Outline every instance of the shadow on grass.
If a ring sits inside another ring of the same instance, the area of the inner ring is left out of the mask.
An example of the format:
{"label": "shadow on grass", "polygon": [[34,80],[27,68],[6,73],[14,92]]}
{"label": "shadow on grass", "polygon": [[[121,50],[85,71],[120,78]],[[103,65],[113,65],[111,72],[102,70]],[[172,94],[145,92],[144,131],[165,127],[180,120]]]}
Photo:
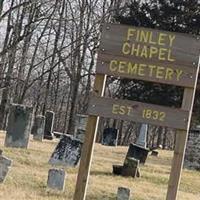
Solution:
{"label": "shadow on grass", "polygon": [[104,176],[114,176],[113,173],[109,172],[101,171],[91,171],[90,175],[91,174],[92,175],[99,176],[103,175]]}

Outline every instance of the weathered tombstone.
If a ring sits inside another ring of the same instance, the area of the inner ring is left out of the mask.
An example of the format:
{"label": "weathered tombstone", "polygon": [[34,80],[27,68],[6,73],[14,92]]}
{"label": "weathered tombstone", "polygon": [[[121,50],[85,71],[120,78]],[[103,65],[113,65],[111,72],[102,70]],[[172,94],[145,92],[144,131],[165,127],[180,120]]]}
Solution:
{"label": "weathered tombstone", "polygon": [[3,183],[7,175],[9,170],[12,163],[12,161],[6,157],[4,156],[2,156],[2,152],[1,151],[0,160],[0,183]]}
{"label": "weathered tombstone", "polygon": [[122,176],[130,176],[134,178],[137,177],[138,173],[139,164],[139,160],[136,160],[138,159],[127,157],[124,163],[124,165],[122,171]]}
{"label": "weathered tombstone", "polygon": [[142,147],[135,144],[132,144],[132,142],[129,146],[129,148],[127,153],[126,158],[131,157],[139,160],[141,164],[144,164],[146,161],[149,151],[148,149]]}
{"label": "weathered tombstone", "polygon": [[142,124],[140,128],[140,131],[139,136],[136,142],[137,145],[142,147],[145,148],[147,147],[147,140],[148,126],[147,124]]}
{"label": "weathered tombstone", "polygon": [[56,165],[67,166],[72,167],[76,167],[80,159],[81,153],[82,142],[79,140],[70,135],[63,135],[60,140],[53,153],[49,161],[49,164]]}
{"label": "weathered tombstone", "polygon": [[130,198],[130,189],[129,188],[119,187],[117,193],[117,200],[129,200]]}
{"label": "weathered tombstone", "polygon": [[117,175],[121,175],[122,174],[123,166],[119,165],[113,165],[113,174]]}
{"label": "weathered tombstone", "polygon": [[113,146],[117,146],[118,134],[118,129],[112,128],[105,128],[103,134],[102,141],[102,145]]}
{"label": "weathered tombstone", "polygon": [[32,119],[32,111],[33,111],[32,107],[28,107],[23,105],[15,104],[11,104],[9,117],[8,120],[8,124],[6,136],[5,141],[5,145],[6,147],[10,147],[27,148],[29,140],[29,136],[31,131]]}
{"label": "weathered tombstone", "polygon": [[44,135],[44,139],[52,140],[53,138],[53,129],[55,114],[53,111],[47,111],[45,115],[46,118],[45,123]]}
{"label": "weathered tombstone", "polygon": [[38,115],[40,116],[36,116],[32,129],[33,139],[35,140],[42,141],[44,136],[45,119],[45,116],[44,116]]}
{"label": "weathered tombstone", "polygon": [[151,155],[152,156],[153,156],[157,157],[159,153],[158,151],[152,150]]}
{"label": "weathered tombstone", "polygon": [[61,190],[63,191],[64,190],[65,182],[65,171],[62,169],[50,169],[48,173],[48,175],[47,186],[52,189]]}
{"label": "weathered tombstone", "polygon": [[83,143],[85,134],[86,129],[86,125],[88,117],[88,115],[85,115],[77,114],[76,119],[75,134],[76,138],[82,141]]}

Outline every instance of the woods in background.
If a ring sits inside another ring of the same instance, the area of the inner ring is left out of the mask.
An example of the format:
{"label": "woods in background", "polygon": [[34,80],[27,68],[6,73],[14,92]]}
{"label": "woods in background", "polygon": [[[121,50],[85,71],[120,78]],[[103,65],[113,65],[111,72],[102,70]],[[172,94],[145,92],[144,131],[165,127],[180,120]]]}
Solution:
{"label": "woods in background", "polygon": [[[9,107],[10,103],[16,103],[34,106],[34,115],[43,114],[48,110],[52,110],[56,113],[56,117],[54,129],[61,132],[73,134],[75,126],[75,118],[77,113],[85,114],[87,109],[89,95],[92,89],[92,85],[95,73],[95,68],[97,53],[100,37],[101,25],[105,22],[114,22],[132,25],[194,34],[199,36],[200,30],[200,6],[197,0],[178,1],[158,0],[143,2],[137,1],[95,0],[1,0],[0,5],[0,116],[0,129],[5,129],[9,112]],[[182,89],[173,87],[156,85],[156,91],[151,83],[139,81],[119,80],[109,77],[107,83],[106,95],[118,98],[145,101],[162,105],[165,98],[164,104],[169,106],[175,103],[179,107],[182,96]],[[138,133],[138,124],[112,120],[102,119],[99,127],[100,139],[103,127],[112,126],[119,128],[120,132],[119,145],[125,145],[134,140]],[[151,126],[149,133],[149,146],[153,146],[162,144],[163,147],[173,148],[174,141],[173,130]],[[194,124],[199,122],[200,111],[199,107],[200,101],[199,90],[196,96],[193,119]]]}

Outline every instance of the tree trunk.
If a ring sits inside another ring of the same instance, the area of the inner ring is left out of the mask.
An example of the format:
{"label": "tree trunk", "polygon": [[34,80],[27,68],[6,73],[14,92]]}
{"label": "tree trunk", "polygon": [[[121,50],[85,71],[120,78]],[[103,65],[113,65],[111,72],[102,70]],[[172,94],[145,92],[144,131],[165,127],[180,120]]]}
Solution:
{"label": "tree trunk", "polygon": [[159,127],[157,131],[158,136],[157,139],[157,149],[162,143],[162,136],[163,128],[161,127]]}
{"label": "tree trunk", "polygon": [[0,17],[2,13],[4,0],[1,0],[0,3]]}

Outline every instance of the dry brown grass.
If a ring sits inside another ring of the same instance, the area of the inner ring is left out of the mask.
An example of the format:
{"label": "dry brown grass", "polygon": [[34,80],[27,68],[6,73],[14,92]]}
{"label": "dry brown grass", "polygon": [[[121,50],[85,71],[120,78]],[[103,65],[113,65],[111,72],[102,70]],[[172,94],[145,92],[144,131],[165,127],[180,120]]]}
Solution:
{"label": "dry brown grass", "polygon": [[[126,178],[112,175],[112,164],[122,164],[127,148],[125,147],[119,147],[115,148],[111,147],[107,147],[96,144],[95,149],[87,196],[87,200],[112,200],[116,199],[116,192],[118,187],[122,186],[131,188],[134,200],[165,200],[167,185],[170,169],[172,152],[168,151],[160,151],[158,158],[149,156],[146,165],[141,167],[142,177],[138,179]],[[67,169],[67,177],[65,189],[65,192],[61,193],[52,191],[46,188],[48,169],[52,167],[47,164],[52,151],[58,141],[52,141],[36,142],[31,139],[28,150],[23,149],[9,148],[3,147],[4,139],[4,134],[0,132],[0,148],[4,150],[4,155],[5,155],[13,160],[13,165],[9,174],[5,182],[0,185],[0,200],[70,200],[73,196],[77,173],[77,169]],[[195,171],[184,170],[183,173],[178,198],[178,200],[200,200],[200,173]]]}

